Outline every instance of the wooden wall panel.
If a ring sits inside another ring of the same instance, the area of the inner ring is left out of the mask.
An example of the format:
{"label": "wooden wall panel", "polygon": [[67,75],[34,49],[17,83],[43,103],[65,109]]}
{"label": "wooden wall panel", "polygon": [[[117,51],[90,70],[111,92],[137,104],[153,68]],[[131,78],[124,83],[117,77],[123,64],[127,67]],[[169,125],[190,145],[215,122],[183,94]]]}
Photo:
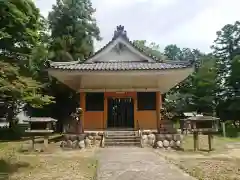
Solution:
{"label": "wooden wall panel", "polygon": [[84,124],[85,130],[100,130],[104,129],[104,114],[103,110],[101,113],[100,111],[98,112],[88,111],[90,112],[85,112],[84,117],[85,117],[84,120]]}
{"label": "wooden wall panel", "polygon": [[147,129],[152,129],[156,130],[157,128],[157,115],[155,110],[151,111],[137,111],[135,115],[136,121],[140,122],[139,123],[140,129],[144,129],[149,130]]}
{"label": "wooden wall panel", "polygon": [[105,92],[104,95],[104,111],[100,112],[86,112],[85,109],[85,93],[81,91],[80,97],[81,97],[80,102],[81,108],[83,108],[84,112],[83,119],[84,117],[84,122],[83,122],[85,131],[86,130],[102,130],[107,128],[107,98],[112,97],[118,98],[125,97],[129,97],[133,98],[134,102],[134,125],[136,130],[137,130],[138,122],[141,129],[157,129],[157,127],[159,123],[158,122],[160,119],[160,109],[162,105],[161,94],[160,92],[157,92],[156,97],[157,107],[155,112],[155,110],[151,111],[138,111],[137,108],[137,92],[126,92],[122,93],[112,92]]}

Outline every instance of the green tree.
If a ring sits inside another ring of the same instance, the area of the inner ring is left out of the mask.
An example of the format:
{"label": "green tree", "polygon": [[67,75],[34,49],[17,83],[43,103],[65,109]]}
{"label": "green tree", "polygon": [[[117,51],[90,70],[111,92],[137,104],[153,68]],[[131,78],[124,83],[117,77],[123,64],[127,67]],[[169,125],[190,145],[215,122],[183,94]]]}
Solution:
{"label": "green tree", "polygon": [[52,40],[50,49],[52,52],[52,59],[56,61],[62,61],[83,60],[90,55],[94,51],[93,46],[93,40],[95,39],[100,40],[100,32],[95,20],[93,16],[95,9],[93,9],[92,4],[90,0],[57,0],[56,5],[53,5],[53,10],[50,12],[48,17],[50,25],[51,35]]}
{"label": "green tree", "polygon": [[169,60],[179,60],[179,59],[181,55],[181,49],[174,44],[169,44],[171,45],[167,45],[164,50],[164,55],[168,57]]}
{"label": "green tree", "polygon": [[19,112],[18,111],[22,104],[27,104],[31,106],[31,107],[40,108],[44,106],[45,105],[52,103],[53,98],[49,96],[41,94],[41,83],[38,82],[29,77],[22,76],[19,71],[18,67],[9,63],[4,62],[0,61],[0,88],[1,100],[5,102],[5,105],[8,109],[7,115],[7,119],[10,123],[11,127],[13,124],[15,115]]}
{"label": "green tree", "polygon": [[179,60],[184,61],[188,61],[195,60],[195,57],[193,52],[192,49],[188,48],[183,48],[181,51],[181,52],[179,56]]}
{"label": "green tree", "polygon": [[[236,114],[237,110],[236,108],[237,106],[236,102],[238,102],[237,88],[237,84],[239,80],[237,75],[239,72],[237,71],[238,65],[237,61],[238,57],[234,58],[235,56],[240,55],[240,22],[237,21],[233,24],[228,24],[224,26],[221,30],[217,32],[217,37],[212,47],[214,55],[218,58],[216,65],[218,76],[217,75],[218,93],[218,114],[224,119],[230,119],[234,120],[236,116],[234,117],[231,115]],[[239,114],[239,109],[238,112]]]}
{"label": "green tree", "polygon": [[215,58],[208,57],[204,57],[207,58],[203,60],[203,64],[202,65],[193,77],[192,80],[192,84],[190,90],[189,88],[191,95],[192,93],[192,107],[198,111],[205,113],[212,113],[215,111],[216,105],[216,79],[217,75],[215,66],[216,60]]}
{"label": "green tree", "polygon": [[240,96],[240,55],[238,55],[234,57],[231,63],[230,70],[230,74],[228,78],[227,79],[227,83],[232,89],[232,95],[237,97]]}
{"label": "green tree", "polygon": [[134,39],[133,44],[136,46],[141,49],[148,54],[149,54],[156,58],[157,59],[162,60],[160,61],[164,61],[166,58],[160,50],[160,45],[156,44],[157,43],[151,42],[149,45],[146,40],[135,40]]}
{"label": "green tree", "polygon": [[226,88],[225,80],[228,75],[230,68],[231,61],[236,55],[240,54],[240,22],[238,21],[237,21],[233,24],[228,24],[223,27],[220,31],[217,31],[217,37],[212,47],[213,51],[213,53],[218,59],[217,63],[216,63],[218,71],[218,79],[219,89],[221,92],[221,94],[225,94],[225,86]]}
{"label": "green tree", "polygon": [[18,0],[20,1],[12,0],[6,1],[0,1],[0,22],[1,20],[0,27],[0,45],[1,57],[6,57],[1,60],[6,60],[10,62],[15,62],[22,66],[26,63],[28,56],[32,49],[36,44],[39,38],[38,30],[39,28],[39,22],[40,16],[39,11],[31,0]]}
{"label": "green tree", "polygon": [[[56,5],[53,5],[52,11],[48,15],[49,26],[50,36],[48,37],[49,43],[49,47],[47,51],[45,51],[43,46],[41,46],[34,52],[32,57],[33,61],[31,63],[35,64],[36,66],[29,65],[32,67],[32,71],[38,71],[44,74],[41,70],[46,60],[46,57],[53,61],[71,61],[78,60],[83,61],[90,55],[94,52],[93,43],[94,40],[100,40],[100,32],[95,20],[94,16],[95,9],[93,9],[92,4],[90,0],[57,0]],[[32,113],[36,115],[41,114],[51,116],[58,119],[58,130],[61,130],[64,122],[77,107],[79,107],[79,96],[77,93],[55,79],[51,79],[49,84],[47,93],[55,98],[56,103],[52,104],[41,110],[32,110]]]}
{"label": "green tree", "polygon": [[167,45],[164,50],[164,54],[169,60],[184,61],[192,61],[199,62],[200,57],[204,56],[204,54],[197,49],[183,48],[182,49],[178,47],[178,46],[174,44],[169,44],[171,45]]}
{"label": "green tree", "polygon": [[36,81],[31,78],[31,74],[28,67],[29,62],[29,58],[31,54],[32,49],[37,46],[41,37],[41,17],[39,11],[31,0],[21,0],[17,1],[13,0],[9,0],[7,1],[0,1],[0,53],[0,98],[8,109],[6,116],[12,126],[12,124],[14,117],[22,104],[27,104],[30,106],[40,108],[47,104],[52,103],[52,97],[46,95],[42,95],[42,84]]}
{"label": "green tree", "polygon": [[180,115],[182,113],[185,111],[198,111],[198,112],[211,114],[215,111],[216,107],[216,77],[217,75],[215,65],[216,59],[211,56],[204,56],[199,60],[203,62],[197,71],[196,71],[184,81],[166,95],[166,102],[165,104],[168,109]]}
{"label": "green tree", "polygon": [[[231,63],[230,69],[230,73],[228,77],[227,78],[226,83],[228,86],[229,87],[228,90],[229,97],[227,98],[227,102],[229,105],[227,109],[229,114],[231,114],[232,115],[228,117],[234,121],[235,126],[238,126],[236,125],[237,123],[235,122],[240,120],[240,105],[239,107],[240,101],[240,55],[234,57]],[[240,127],[239,125],[238,127]]]}

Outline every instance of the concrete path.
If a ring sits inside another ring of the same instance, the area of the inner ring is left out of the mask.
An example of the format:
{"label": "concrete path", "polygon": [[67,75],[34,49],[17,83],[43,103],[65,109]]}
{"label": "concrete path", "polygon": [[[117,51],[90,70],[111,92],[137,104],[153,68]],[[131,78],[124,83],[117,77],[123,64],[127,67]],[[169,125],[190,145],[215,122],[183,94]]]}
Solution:
{"label": "concrete path", "polygon": [[98,180],[195,180],[195,178],[189,176],[176,167],[168,163],[161,157],[155,153],[151,150],[146,148],[128,147],[114,147],[112,148],[105,148],[100,150],[99,158]]}

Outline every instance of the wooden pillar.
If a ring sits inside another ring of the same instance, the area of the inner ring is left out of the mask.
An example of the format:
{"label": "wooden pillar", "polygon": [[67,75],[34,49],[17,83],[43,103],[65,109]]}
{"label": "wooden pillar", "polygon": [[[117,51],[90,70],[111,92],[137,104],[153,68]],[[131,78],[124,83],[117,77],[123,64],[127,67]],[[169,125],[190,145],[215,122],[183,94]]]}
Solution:
{"label": "wooden pillar", "polygon": [[208,141],[209,151],[212,151],[212,147],[213,135],[212,134],[208,134]]}
{"label": "wooden pillar", "polygon": [[193,135],[194,147],[194,151],[199,150],[199,134],[196,130],[194,133],[193,131]]}
{"label": "wooden pillar", "polygon": [[137,103],[138,105],[137,100],[137,91],[136,94],[134,98],[133,97],[134,103],[134,128],[135,130],[139,130],[139,127],[141,130],[140,124],[138,123],[140,123],[138,119],[137,118]]}
{"label": "wooden pillar", "polygon": [[[199,132],[198,131],[194,131],[193,134],[194,147],[194,151],[199,150]],[[193,129],[196,130],[196,122],[192,122]]]}
{"label": "wooden pillar", "polygon": [[159,129],[160,119],[160,92],[156,92],[156,110],[157,124],[157,129]]}
{"label": "wooden pillar", "polygon": [[156,113],[157,117],[156,115],[157,119],[157,129],[161,128],[158,126],[160,126],[161,116],[160,111],[162,107],[162,96],[160,92],[156,92]]}
{"label": "wooden pillar", "polygon": [[85,100],[85,92],[80,92],[80,108],[82,108],[82,128],[84,131],[84,120],[85,122],[84,114],[86,110],[85,103],[86,105]]}
{"label": "wooden pillar", "polygon": [[31,137],[31,149],[34,150],[35,150],[35,136],[33,134]]}
{"label": "wooden pillar", "polygon": [[225,122],[222,122],[222,125],[223,137],[226,137],[226,133]]}
{"label": "wooden pillar", "polygon": [[107,122],[108,116],[107,118],[108,112],[108,106],[107,108],[108,105],[107,98],[104,92],[104,112],[103,125],[103,129],[106,129],[107,127]]}
{"label": "wooden pillar", "polygon": [[44,149],[46,150],[48,147],[48,143],[49,137],[50,136],[46,135],[44,137]]}

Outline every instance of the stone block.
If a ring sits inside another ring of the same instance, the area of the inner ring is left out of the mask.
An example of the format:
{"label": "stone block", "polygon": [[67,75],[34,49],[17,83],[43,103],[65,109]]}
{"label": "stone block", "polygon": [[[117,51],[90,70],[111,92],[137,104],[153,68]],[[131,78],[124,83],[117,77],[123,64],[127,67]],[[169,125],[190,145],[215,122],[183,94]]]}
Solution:
{"label": "stone block", "polygon": [[66,147],[68,148],[72,148],[72,141],[71,140],[67,140],[66,143]]}
{"label": "stone block", "polygon": [[182,141],[183,137],[182,135],[178,134],[174,134],[173,136],[173,140],[176,141]]}
{"label": "stone block", "polygon": [[73,141],[77,140],[77,135],[70,135],[70,140]]}
{"label": "stone block", "polygon": [[163,142],[163,146],[166,147],[170,146],[169,145],[169,141],[168,140],[164,140]]}
{"label": "stone block", "polygon": [[80,140],[82,141],[79,141],[78,145],[80,149],[84,149],[85,148],[85,144],[84,140]]}
{"label": "stone block", "polygon": [[96,136],[95,139],[97,140],[101,140],[102,138],[102,136]]}
{"label": "stone block", "polygon": [[148,138],[148,136],[146,135],[142,135],[141,139],[143,140],[147,140]]}
{"label": "stone block", "polygon": [[104,148],[105,146],[105,138],[103,137],[101,141],[101,147]]}
{"label": "stone block", "polygon": [[163,142],[161,141],[157,141],[157,148],[163,148]]}
{"label": "stone block", "polygon": [[67,144],[66,141],[61,141],[60,146],[62,148],[66,147]]}
{"label": "stone block", "polygon": [[78,145],[78,140],[74,140],[72,143],[72,148],[76,149],[79,148]]}
{"label": "stone block", "polygon": [[103,136],[105,134],[102,132],[98,132],[98,136]]}
{"label": "stone block", "polygon": [[176,141],[175,145],[177,145],[175,146],[179,148],[181,145],[181,141]]}
{"label": "stone block", "polygon": [[175,141],[171,140],[169,144],[170,147],[174,147],[175,145]]}
{"label": "stone block", "polygon": [[171,141],[173,139],[173,135],[171,134],[166,134],[165,137],[166,140]]}
{"label": "stone block", "polygon": [[159,141],[163,141],[165,138],[166,137],[162,134],[156,134],[156,140]]}
{"label": "stone block", "polygon": [[77,136],[77,140],[80,141],[84,140],[86,136],[85,134],[80,134],[78,135]]}
{"label": "stone block", "polygon": [[90,140],[93,140],[94,138],[94,137],[90,135],[91,136],[88,136],[89,141]]}

